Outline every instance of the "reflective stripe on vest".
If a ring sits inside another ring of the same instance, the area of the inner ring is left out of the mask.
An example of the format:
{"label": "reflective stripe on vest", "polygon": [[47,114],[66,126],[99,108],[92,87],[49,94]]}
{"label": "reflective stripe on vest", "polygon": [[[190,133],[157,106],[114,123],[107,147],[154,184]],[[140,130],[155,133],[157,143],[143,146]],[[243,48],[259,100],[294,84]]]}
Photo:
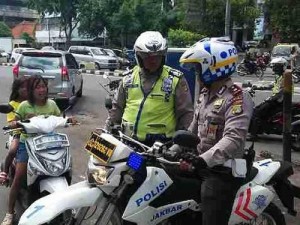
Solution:
{"label": "reflective stripe on vest", "polygon": [[153,134],[164,135],[168,138],[172,137],[175,131],[176,126],[175,107],[175,90],[182,73],[169,67],[164,66],[162,73],[150,92],[147,94],[144,93],[141,87],[140,74],[139,76],[140,68],[135,67],[132,74],[124,78],[123,82],[126,93],[126,104],[122,119],[123,126],[127,129],[126,133],[128,134],[128,129],[130,130],[129,134],[141,141],[145,141],[147,134]]}

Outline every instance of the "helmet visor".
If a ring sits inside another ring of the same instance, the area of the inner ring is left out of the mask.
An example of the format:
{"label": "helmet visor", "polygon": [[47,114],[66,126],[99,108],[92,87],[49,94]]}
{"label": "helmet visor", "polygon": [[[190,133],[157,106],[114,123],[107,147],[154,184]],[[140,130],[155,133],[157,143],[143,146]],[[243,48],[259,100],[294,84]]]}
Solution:
{"label": "helmet visor", "polygon": [[188,63],[181,63],[180,66],[184,69],[190,71],[192,71],[196,73],[200,73],[201,71],[201,64],[196,62],[190,62]]}
{"label": "helmet visor", "polygon": [[159,58],[164,55],[164,52],[160,51],[158,52],[137,52],[138,55],[143,59],[151,58],[155,58],[155,57]]}

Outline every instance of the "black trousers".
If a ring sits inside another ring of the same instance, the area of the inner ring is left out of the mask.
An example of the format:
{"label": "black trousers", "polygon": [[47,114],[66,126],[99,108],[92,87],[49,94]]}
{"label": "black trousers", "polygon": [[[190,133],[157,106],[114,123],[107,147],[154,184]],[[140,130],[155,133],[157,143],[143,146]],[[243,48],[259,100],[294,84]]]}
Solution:
{"label": "black trousers", "polygon": [[215,167],[211,169],[203,171],[203,174],[201,173],[203,180],[201,187],[202,216],[202,225],[227,225],[230,217],[233,206],[234,201],[238,190],[245,180],[241,178],[236,178],[232,176],[231,168],[219,167]]}

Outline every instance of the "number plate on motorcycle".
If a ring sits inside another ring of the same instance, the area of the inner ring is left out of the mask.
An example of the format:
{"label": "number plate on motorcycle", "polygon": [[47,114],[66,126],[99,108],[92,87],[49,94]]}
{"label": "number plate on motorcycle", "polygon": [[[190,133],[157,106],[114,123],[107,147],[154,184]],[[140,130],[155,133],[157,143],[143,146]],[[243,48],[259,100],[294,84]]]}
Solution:
{"label": "number plate on motorcycle", "polygon": [[86,150],[91,153],[101,161],[105,163],[109,162],[110,159],[116,147],[117,146],[113,144],[102,138],[101,138],[99,134],[93,132],[90,138],[87,142],[85,147],[85,151]]}

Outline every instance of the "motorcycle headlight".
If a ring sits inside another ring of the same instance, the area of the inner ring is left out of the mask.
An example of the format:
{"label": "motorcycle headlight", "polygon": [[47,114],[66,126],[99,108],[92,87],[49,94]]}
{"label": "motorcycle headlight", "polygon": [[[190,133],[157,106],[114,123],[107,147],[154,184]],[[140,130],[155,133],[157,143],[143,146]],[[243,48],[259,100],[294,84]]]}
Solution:
{"label": "motorcycle headlight", "polygon": [[88,182],[92,184],[103,185],[105,182],[106,184],[107,179],[112,172],[113,170],[113,168],[111,168],[103,166],[97,166],[93,167],[89,167],[87,172]]}
{"label": "motorcycle headlight", "polygon": [[50,160],[40,155],[37,155],[37,157],[43,166],[46,171],[53,176],[58,176],[64,173],[66,169],[67,158],[66,160],[67,155],[65,152],[62,156],[55,160]]}

